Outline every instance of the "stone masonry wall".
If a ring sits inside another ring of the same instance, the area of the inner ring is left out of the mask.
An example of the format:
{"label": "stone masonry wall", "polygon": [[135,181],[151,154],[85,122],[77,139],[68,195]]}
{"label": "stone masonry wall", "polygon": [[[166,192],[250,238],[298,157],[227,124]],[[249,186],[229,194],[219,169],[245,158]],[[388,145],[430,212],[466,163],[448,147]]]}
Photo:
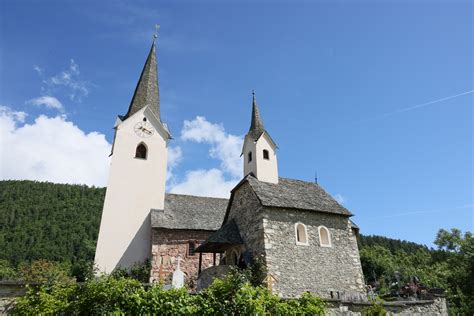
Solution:
{"label": "stone masonry wall", "polygon": [[[158,282],[162,281],[166,284],[170,284],[172,279],[172,274],[175,270],[177,266],[177,261],[178,255],[182,257],[180,267],[185,275],[185,282],[191,289],[195,288],[199,265],[199,252],[189,256],[189,241],[194,241],[197,248],[212,232],[207,231],[181,230],[152,229],[152,257],[150,282]],[[213,254],[203,254],[202,263],[202,270],[213,265]],[[219,265],[219,254],[217,254],[216,265]]]}
{"label": "stone masonry wall", "polygon": [[240,231],[241,236],[245,244],[247,249],[251,250],[253,257],[264,254],[263,229],[263,222],[261,210],[261,206],[255,194],[248,183],[244,183],[234,194],[234,196],[229,214],[228,220],[234,219]]}
{"label": "stone masonry wall", "polygon": [[[406,301],[386,302],[383,304],[388,316],[389,315],[412,316],[422,316],[426,315],[435,316],[448,316],[448,311],[445,297],[438,297],[433,300],[421,301]],[[350,316],[361,316],[365,314],[363,310],[367,308],[372,304],[368,302],[342,302],[338,300],[327,301],[327,307],[326,316],[333,316],[345,315]]]}
{"label": "stone masonry wall", "polygon": [[[347,217],[310,211],[291,210],[272,208],[265,208],[263,217],[265,248],[268,271],[275,280],[272,287],[275,293],[283,297],[296,297],[307,291],[314,293],[323,298],[331,298],[331,290],[334,298],[351,296],[355,297],[365,295],[364,281],[355,234],[351,228]],[[308,240],[308,245],[296,245],[295,225],[298,221],[306,225]],[[318,227],[324,225],[330,232],[332,243],[331,247],[320,247]]]}

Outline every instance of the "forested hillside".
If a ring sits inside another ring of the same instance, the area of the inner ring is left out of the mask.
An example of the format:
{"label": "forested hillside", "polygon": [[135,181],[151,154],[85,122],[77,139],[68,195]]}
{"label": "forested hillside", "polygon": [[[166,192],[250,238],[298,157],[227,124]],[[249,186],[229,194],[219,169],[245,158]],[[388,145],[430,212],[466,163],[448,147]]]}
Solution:
{"label": "forested hillside", "polygon": [[[8,260],[11,265],[16,266],[21,262],[42,259],[53,261],[69,261],[73,262],[79,259],[93,260],[100,222],[100,217],[106,188],[98,188],[81,185],[56,184],[44,182],[24,181],[0,181],[0,250],[0,259]],[[386,238],[379,236],[360,236],[359,243],[362,248],[379,245],[394,253],[398,251],[409,253],[420,250],[429,251],[427,247],[415,243]]]}
{"label": "forested hillside", "polygon": [[[98,233],[105,189],[76,185],[57,184],[28,181],[0,181],[0,279],[21,279],[34,280],[37,275],[47,276],[52,275],[47,271],[54,270],[55,275],[60,271],[80,279],[84,279],[93,260]],[[432,237],[439,249],[435,250],[419,244],[376,236],[360,236],[359,243],[361,260],[366,282],[372,285],[381,296],[390,294],[397,277],[404,284],[417,277],[428,287],[446,288],[452,311],[474,313],[474,238],[469,231],[463,235],[457,228],[450,231],[440,230],[437,236]],[[44,258],[48,261],[36,261]]]}
{"label": "forested hillside", "polygon": [[28,181],[0,181],[0,259],[8,260],[11,265],[15,266],[24,261],[30,261],[38,259],[45,259],[53,261],[68,261],[73,262],[79,259],[93,260],[105,190],[104,188],[97,188],[78,185],[70,185]]}

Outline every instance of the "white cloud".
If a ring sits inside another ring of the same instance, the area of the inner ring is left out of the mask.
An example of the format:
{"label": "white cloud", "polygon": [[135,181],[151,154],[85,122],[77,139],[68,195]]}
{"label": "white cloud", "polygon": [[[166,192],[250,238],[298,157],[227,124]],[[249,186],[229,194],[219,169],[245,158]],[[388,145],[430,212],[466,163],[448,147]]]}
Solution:
{"label": "white cloud", "polygon": [[173,185],[174,181],[174,171],[173,169],[181,162],[182,158],[182,152],[181,147],[178,146],[174,147],[168,147],[168,156],[167,167],[166,180],[169,185]]}
{"label": "white cloud", "polygon": [[338,193],[339,194],[334,195],[334,199],[340,204],[344,205],[345,201],[346,203],[346,198],[342,195]]}
{"label": "white cloud", "polygon": [[43,71],[44,70],[40,67],[36,65],[34,65],[33,68],[39,75],[42,75]]}
{"label": "white cloud", "polygon": [[173,186],[170,191],[172,193],[183,194],[187,194],[201,196],[218,197],[229,198],[231,189],[237,184],[238,180],[234,179],[226,180],[222,171],[216,168],[208,170],[202,170],[204,169],[190,171],[186,173],[185,180],[182,182]]}
{"label": "white cloud", "polygon": [[175,193],[196,195],[203,196],[224,197],[228,198],[231,190],[238,182],[242,175],[242,161],[240,155],[243,141],[242,137],[232,135],[227,133],[222,125],[209,122],[205,117],[198,116],[193,120],[189,121],[185,120],[181,134],[181,140],[186,141],[193,141],[199,143],[210,145],[209,153],[210,157],[220,161],[220,169],[214,168],[208,170],[202,169],[187,171],[184,180],[180,182],[175,182],[172,176],[169,180],[170,192]]}
{"label": "white cloud", "polygon": [[80,72],[78,64],[72,59],[70,59],[70,63],[68,68],[49,78],[46,78],[43,76],[44,70],[37,66],[34,66],[34,68],[43,80],[44,86],[40,89],[44,92],[49,94],[59,89],[57,88],[64,88],[63,92],[73,101],[80,101],[89,94],[89,88],[91,85],[91,83],[83,80],[80,77]]}
{"label": "white cloud", "polygon": [[38,106],[44,106],[47,108],[56,109],[59,111],[63,112],[64,108],[62,104],[57,98],[50,96],[42,96],[28,101],[28,103]]}
{"label": "white cloud", "polygon": [[0,106],[0,146],[2,150],[0,154],[0,179],[25,179],[63,183],[78,183],[99,186],[105,186],[108,177],[110,145],[106,140],[104,135],[96,132],[85,133],[75,125],[63,116],[49,117],[42,115],[36,118],[33,124],[22,124],[26,115],[24,112],[16,112],[4,106]]}
{"label": "white cloud", "polygon": [[174,147],[169,147],[168,150],[168,167],[174,167],[180,163],[182,159],[182,151],[180,147],[178,146]]}
{"label": "white cloud", "polygon": [[[9,150],[0,151],[0,179],[25,179],[63,183],[78,183],[99,186],[105,186],[108,177],[110,145],[103,134],[92,132],[87,134],[75,125],[64,116],[49,117],[44,115],[38,116],[33,123],[24,124],[26,113],[14,111],[7,107],[0,106],[0,148]],[[173,171],[183,159],[182,147],[177,146],[168,148],[168,175],[167,179],[170,192],[175,193],[220,197],[229,197],[230,191],[240,179],[242,171],[240,157],[240,152],[242,141],[240,137],[232,135],[226,133],[222,125],[210,123],[204,117],[198,117],[193,121],[185,121],[182,133],[182,139],[210,145],[210,156],[221,161],[221,168],[190,170],[186,171],[183,181],[177,182],[173,175]]]}
{"label": "white cloud", "polygon": [[212,158],[220,159],[221,163],[221,167],[223,171],[228,173],[233,177],[241,177],[243,168],[242,164],[242,160],[240,156],[243,142],[243,137],[233,135],[226,133],[224,127],[220,124],[215,124],[207,121],[205,117],[197,116],[194,120],[190,121],[185,120],[183,128],[181,132],[181,139],[193,141],[200,143],[206,143],[211,146],[209,153]]}

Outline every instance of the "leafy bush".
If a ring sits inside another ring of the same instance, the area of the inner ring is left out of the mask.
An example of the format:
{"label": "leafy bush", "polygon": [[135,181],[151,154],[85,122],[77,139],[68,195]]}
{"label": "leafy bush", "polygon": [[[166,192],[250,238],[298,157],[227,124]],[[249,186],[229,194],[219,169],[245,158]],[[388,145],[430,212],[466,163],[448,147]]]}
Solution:
{"label": "leafy bush", "polygon": [[61,283],[57,282],[55,283],[41,286],[37,288],[35,287],[28,287],[26,295],[18,299],[12,313],[14,315],[34,315],[57,314],[69,314],[72,303],[76,295],[77,289],[77,284],[70,282],[63,282]]}
{"label": "leafy bush", "polygon": [[325,305],[322,300],[306,292],[300,299],[283,300],[270,293],[267,288],[261,286],[253,287],[248,278],[249,274],[234,271],[223,279],[216,279],[209,288],[195,295],[190,294],[186,288],[168,290],[164,290],[160,284],[146,287],[136,280],[128,278],[104,276],[97,279],[89,280],[80,286],[75,283],[56,282],[50,285],[36,288],[29,288],[26,295],[18,300],[13,315],[30,315],[47,314],[70,315],[138,314],[157,315],[302,315],[324,315]]}
{"label": "leafy bush", "polygon": [[44,260],[38,260],[28,264],[24,264],[20,265],[19,269],[19,273],[20,279],[29,282],[47,283],[62,282],[67,282],[72,280],[68,273],[69,268],[66,265],[48,261]]}
{"label": "leafy bush", "polygon": [[17,272],[10,264],[7,260],[0,259],[0,280],[16,280],[18,277]]}
{"label": "leafy bush", "polygon": [[383,305],[384,301],[378,298],[377,298],[373,300],[372,301],[372,305],[362,310],[362,315],[365,316],[385,316],[387,313]]}
{"label": "leafy bush", "polygon": [[134,279],[143,283],[148,283],[149,281],[151,267],[151,263],[148,259],[143,262],[138,262],[134,263],[131,267],[127,269],[123,268],[119,268],[115,269],[111,275],[116,278],[130,278]]}

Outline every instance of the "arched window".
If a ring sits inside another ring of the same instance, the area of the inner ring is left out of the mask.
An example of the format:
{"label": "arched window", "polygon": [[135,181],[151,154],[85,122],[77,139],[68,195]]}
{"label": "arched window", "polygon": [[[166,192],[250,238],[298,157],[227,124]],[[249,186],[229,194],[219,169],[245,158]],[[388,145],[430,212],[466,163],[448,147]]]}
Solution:
{"label": "arched window", "polygon": [[323,247],[331,247],[331,239],[329,231],[326,227],[322,226],[321,225],[318,229],[319,233],[320,245]]}
{"label": "arched window", "polygon": [[267,160],[271,159],[269,157],[269,151],[265,149],[264,151],[263,149],[263,158]]}
{"label": "arched window", "polygon": [[232,251],[231,249],[230,255],[226,261],[226,264],[229,265],[237,265],[238,263],[239,254],[238,254],[237,250],[233,249]]}
{"label": "arched window", "polygon": [[252,152],[249,152],[248,155],[248,162],[249,164],[252,160]]}
{"label": "arched window", "polygon": [[300,223],[296,223],[295,225],[296,243],[298,245],[308,245],[308,239],[307,234],[306,227],[304,224]]}
{"label": "arched window", "polygon": [[147,157],[147,148],[145,144],[144,143],[140,143],[136,148],[135,158],[146,159]]}

